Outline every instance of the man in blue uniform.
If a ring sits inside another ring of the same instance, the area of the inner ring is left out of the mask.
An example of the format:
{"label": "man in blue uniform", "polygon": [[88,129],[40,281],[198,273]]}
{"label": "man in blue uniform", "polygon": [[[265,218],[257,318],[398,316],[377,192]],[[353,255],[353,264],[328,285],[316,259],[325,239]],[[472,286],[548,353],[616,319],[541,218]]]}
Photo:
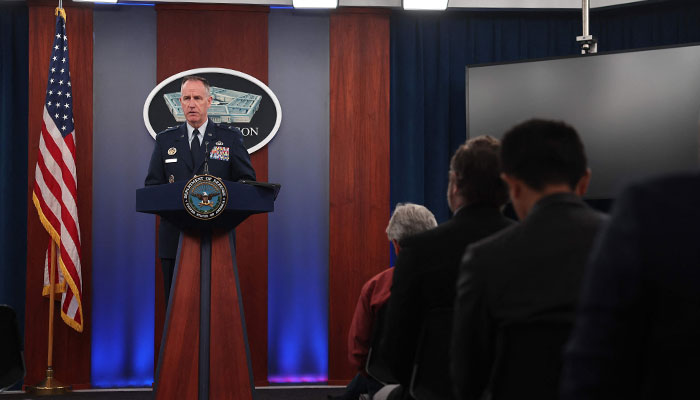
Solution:
{"label": "man in blue uniform", "polygon": [[[154,149],[145,181],[146,186],[163,184],[189,180],[195,175],[204,174],[205,160],[210,174],[229,181],[246,180],[255,180],[255,174],[247,151],[243,144],[242,135],[238,129],[218,125],[209,120],[207,112],[212,103],[210,86],[206,79],[198,76],[187,76],[182,79],[180,100],[187,122],[177,127],[167,129],[157,135]],[[172,280],[179,238],[179,229],[165,219],[161,219],[159,234],[159,253],[164,279],[166,304],[168,299]]]}

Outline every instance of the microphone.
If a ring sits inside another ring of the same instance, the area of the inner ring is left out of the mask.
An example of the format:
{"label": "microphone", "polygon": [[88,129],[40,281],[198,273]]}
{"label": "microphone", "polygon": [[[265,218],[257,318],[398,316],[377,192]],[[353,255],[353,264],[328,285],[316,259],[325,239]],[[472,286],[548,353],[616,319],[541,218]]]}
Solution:
{"label": "microphone", "polygon": [[205,175],[209,175],[208,162],[209,157],[208,144],[210,142],[206,141],[205,142],[205,152],[204,167],[204,171],[203,171]]}

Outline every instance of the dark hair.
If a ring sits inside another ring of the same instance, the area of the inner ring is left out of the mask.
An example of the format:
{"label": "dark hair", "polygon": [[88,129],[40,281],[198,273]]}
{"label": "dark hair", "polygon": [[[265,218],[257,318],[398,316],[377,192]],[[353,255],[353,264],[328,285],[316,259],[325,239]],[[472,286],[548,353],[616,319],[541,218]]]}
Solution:
{"label": "dark hair", "polygon": [[538,119],[532,119],[514,126],[504,136],[502,140],[501,157],[503,172],[520,180],[535,190],[542,190],[546,185],[567,183],[573,190],[581,178],[586,174],[587,162],[583,144],[575,129],[564,122]]}
{"label": "dark hair", "polygon": [[490,136],[480,136],[469,140],[457,149],[450,162],[450,168],[455,174],[457,188],[468,204],[481,204],[499,207],[505,204],[508,199],[508,194],[506,185],[500,178],[499,152],[500,148],[500,141]]}
{"label": "dark hair", "polygon": [[207,93],[210,94],[210,85],[207,79],[203,77],[195,75],[188,75],[184,77],[183,76],[181,83],[181,87],[188,81],[197,81],[201,82],[204,86]]}

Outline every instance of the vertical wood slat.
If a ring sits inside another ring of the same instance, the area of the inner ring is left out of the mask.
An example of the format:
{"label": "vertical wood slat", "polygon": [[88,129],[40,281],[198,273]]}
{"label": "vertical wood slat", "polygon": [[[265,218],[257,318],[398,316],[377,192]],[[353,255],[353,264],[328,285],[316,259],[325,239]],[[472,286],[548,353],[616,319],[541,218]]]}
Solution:
{"label": "vertical wood slat", "polygon": [[329,383],[339,383],[352,378],[356,373],[348,364],[347,334],[361,287],[367,279],[389,266],[389,248],[385,230],[390,213],[389,184],[389,120],[389,62],[389,13],[385,10],[359,9],[341,10],[331,15],[330,23],[330,151],[329,324]]}
{"label": "vertical wood slat", "polygon": [[197,399],[199,383],[198,379],[200,324],[200,251],[201,241],[199,236],[185,234],[182,240],[182,248],[179,257],[175,281],[172,290],[172,306],[162,362],[159,366],[155,398],[165,400],[180,398],[185,399]]}
{"label": "vertical wood slat", "polygon": [[[92,160],[93,94],[93,19],[92,8],[75,6],[66,2],[67,26],[77,149],[76,157],[78,201],[77,205],[81,237],[82,297],[84,332],[78,333],[64,323],[57,312],[55,316],[53,361],[56,378],[77,388],[86,388],[90,386],[91,349],[92,211]],[[24,382],[28,385],[36,384],[45,377],[47,352],[48,300],[41,296],[45,252],[48,241],[48,235],[39,220],[31,195],[34,183],[34,173],[37,159],[43,104],[45,100],[49,61],[55,26],[55,13],[56,3],[29,0],[29,118],[28,164],[27,263],[25,335],[25,355],[27,374]]]}
{"label": "vertical wood slat", "polygon": [[253,398],[253,392],[248,367],[248,359],[242,315],[239,305],[239,296],[232,256],[229,235],[220,233],[212,235],[211,272],[211,317],[210,366],[210,382],[209,395],[210,399],[233,400],[249,400]]}
{"label": "vertical wood slat", "polygon": [[[157,12],[157,78],[159,82],[176,73],[189,69],[205,67],[216,67],[234,69],[248,74],[266,83],[268,78],[268,8],[257,6],[237,6],[210,4],[160,4],[156,6]],[[256,215],[249,218],[236,229],[237,241],[237,256],[242,295],[247,318],[246,322],[251,349],[253,369],[256,385],[267,384],[267,290],[268,250],[267,243],[268,231],[266,215]],[[258,181],[268,181],[268,161],[267,148],[263,148],[250,156]],[[157,355],[164,317],[165,308],[156,308],[155,341]],[[163,296],[162,280],[156,280],[156,297]],[[231,36],[226,32],[235,32],[235,38]]]}

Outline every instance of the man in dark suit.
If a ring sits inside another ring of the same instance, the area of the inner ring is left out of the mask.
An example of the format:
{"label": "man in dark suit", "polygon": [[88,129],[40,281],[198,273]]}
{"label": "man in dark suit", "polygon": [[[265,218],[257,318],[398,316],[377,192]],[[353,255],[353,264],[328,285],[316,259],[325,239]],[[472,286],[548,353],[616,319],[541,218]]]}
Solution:
{"label": "man in dark suit", "polygon": [[[489,380],[496,376],[497,336],[510,326],[540,321],[568,321],[573,320],[585,263],[595,236],[604,221],[604,216],[588,207],[580,198],[586,191],[590,177],[582,142],[573,128],[561,122],[538,120],[530,120],[514,127],[503,138],[501,155],[503,178],[508,184],[511,200],[521,223],[469,247],[460,267],[453,325],[451,372],[456,398],[461,399],[479,399],[490,389],[494,399],[510,397],[504,394],[509,388],[500,387],[497,379],[488,388]],[[536,399],[556,398],[558,387],[555,381],[552,388],[520,389],[517,399]],[[520,375],[533,374],[533,385],[538,386],[541,380],[536,371],[523,370],[514,372]],[[560,358],[557,354],[551,362],[556,364]]]}
{"label": "man in dark suit", "polygon": [[565,354],[565,365],[562,381],[562,399],[700,399],[700,275],[700,173],[696,171],[659,178],[629,186],[618,199],[609,224],[602,233],[596,245],[587,270],[576,324]]}
{"label": "man in dark suit", "polygon": [[[154,149],[145,181],[145,185],[156,185],[189,180],[195,175],[204,174],[205,163],[208,165],[209,174],[225,180],[255,180],[255,172],[252,166],[240,132],[237,128],[231,128],[217,125],[208,119],[207,112],[212,102],[209,85],[206,79],[198,76],[187,76],[182,79],[180,100],[187,122],[178,127],[167,129],[157,135]],[[159,231],[159,253],[164,278],[166,305],[169,296],[180,233],[179,229],[165,219],[161,219]]]}
{"label": "man in dark suit", "polygon": [[[390,298],[387,305],[385,332],[381,346],[386,355],[386,361],[400,386],[391,393],[390,398],[409,398],[408,391],[420,333],[428,312],[434,309],[452,307],[455,294],[455,284],[459,262],[467,245],[492,234],[512,224],[512,220],[508,219],[501,214],[501,209],[507,200],[506,187],[500,179],[499,155],[500,141],[490,137],[478,137],[468,141],[459,148],[451,159],[447,197],[449,207],[454,214],[452,218],[434,229],[403,239],[396,263]],[[443,332],[445,341],[449,340],[450,331]]]}

